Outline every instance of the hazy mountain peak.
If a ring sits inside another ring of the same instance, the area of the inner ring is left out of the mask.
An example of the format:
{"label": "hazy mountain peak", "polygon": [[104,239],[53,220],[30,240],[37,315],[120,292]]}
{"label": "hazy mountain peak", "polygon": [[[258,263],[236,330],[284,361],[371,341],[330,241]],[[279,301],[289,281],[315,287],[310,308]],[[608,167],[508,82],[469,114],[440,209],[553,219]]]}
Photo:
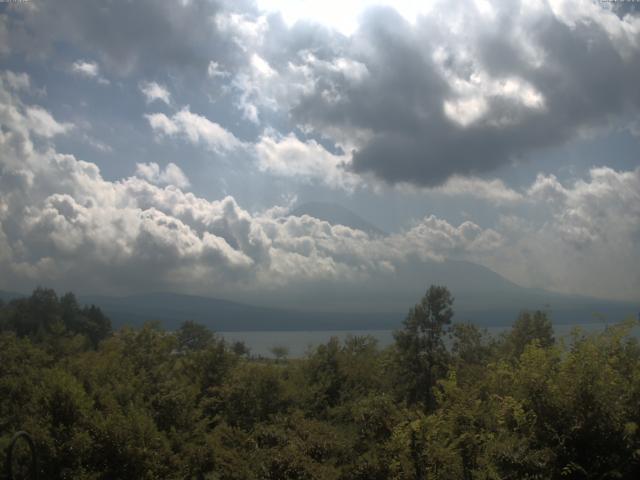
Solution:
{"label": "hazy mountain peak", "polygon": [[372,235],[387,235],[384,231],[363,218],[354,212],[343,206],[335,203],[314,201],[298,205],[289,214],[295,216],[300,216],[307,215],[330,223],[333,225],[341,225],[360,230]]}

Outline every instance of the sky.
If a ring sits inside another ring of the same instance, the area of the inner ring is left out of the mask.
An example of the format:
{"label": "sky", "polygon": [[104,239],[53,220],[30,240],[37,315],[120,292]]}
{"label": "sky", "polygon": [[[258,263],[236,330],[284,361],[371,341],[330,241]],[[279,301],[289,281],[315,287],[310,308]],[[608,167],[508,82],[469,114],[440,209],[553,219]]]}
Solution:
{"label": "sky", "polygon": [[[0,3],[0,289],[24,291],[41,284],[88,293],[118,294],[164,290],[226,298],[331,286],[339,289],[391,278],[413,262],[469,261],[487,267],[518,285],[609,299],[640,300],[640,15],[629,5],[573,0],[462,0],[454,2],[143,0],[29,2]],[[349,208],[387,233],[377,236],[310,217],[287,215],[295,206],[311,201],[332,202]]]}

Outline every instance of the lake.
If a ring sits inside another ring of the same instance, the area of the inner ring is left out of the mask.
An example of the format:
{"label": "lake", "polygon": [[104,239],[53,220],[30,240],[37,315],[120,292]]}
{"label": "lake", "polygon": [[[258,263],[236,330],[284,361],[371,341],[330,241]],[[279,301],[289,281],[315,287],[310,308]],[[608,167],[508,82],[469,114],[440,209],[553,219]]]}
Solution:
{"label": "lake", "polygon": [[[380,347],[386,347],[393,342],[392,330],[354,330],[348,331],[341,330],[337,331],[255,331],[233,332],[219,332],[228,342],[243,341],[250,349],[252,354],[268,357],[274,357],[269,350],[276,346],[288,347],[289,357],[295,358],[304,356],[307,351],[327,342],[332,336],[343,340],[349,336],[362,336],[369,335],[376,339]],[[568,336],[573,328],[578,326],[586,332],[594,332],[603,330],[606,325],[600,321],[596,323],[572,324],[562,324],[554,325],[554,332],[557,339]],[[485,327],[491,335],[497,335],[511,327],[509,325],[499,327]],[[633,331],[636,336],[640,335],[639,327]]]}

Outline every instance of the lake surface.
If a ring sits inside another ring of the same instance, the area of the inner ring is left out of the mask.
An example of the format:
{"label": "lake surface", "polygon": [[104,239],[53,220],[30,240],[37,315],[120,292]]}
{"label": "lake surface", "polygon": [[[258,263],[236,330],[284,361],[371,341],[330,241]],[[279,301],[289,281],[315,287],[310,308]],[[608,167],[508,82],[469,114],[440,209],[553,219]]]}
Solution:
{"label": "lake surface", "polygon": [[[270,349],[277,346],[287,347],[290,358],[303,357],[307,351],[327,342],[332,336],[343,340],[350,336],[371,336],[377,340],[380,347],[385,347],[393,343],[393,330],[357,330],[345,331],[256,331],[234,332],[219,332],[228,342],[243,341],[250,349],[252,354],[267,357],[273,357]],[[586,332],[593,332],[602,331],[606,326],[603,322],[597,323],[571,324],[554,325],[554,333],[557,339],[568,336],[575,327],[579,327]],[[510,325],[500,327],[485,327],[491,335],[497,335],[506,330],[510,329]],[[640,337],[640,329],[635,327],[634,334]]]}

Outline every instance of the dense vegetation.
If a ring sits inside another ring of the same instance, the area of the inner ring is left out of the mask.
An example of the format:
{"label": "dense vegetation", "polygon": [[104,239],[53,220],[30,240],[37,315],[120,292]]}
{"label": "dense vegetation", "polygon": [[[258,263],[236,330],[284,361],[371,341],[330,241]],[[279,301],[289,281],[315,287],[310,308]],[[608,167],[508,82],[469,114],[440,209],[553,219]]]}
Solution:
{"label": "dense vegetation", "polygon": [[453,299],[445,288],[432,286],[395,335],[395,346],[381,350],[371,337],[353,337],[342,343],[334,339],[300,359],[252,359],[242,344],[229,345],[203,327],[187,321],[178,332],[166,332],[151,322],[138,330],[126,328],[112,333],[108,319],[96,307],[80,307],[71,293],[59,298],[51,290],[37,289],[32,296],[0,306],[0,444],[3,452],[13,432],[23,429],[33,434],[40,456],[41,478],[98,479],[538,479],[589,479],[640,478],[640,345],[630,334],[633,320],[596,334],[575,333],[569,341],[556,341],[546,312],[523,312],[510,332],[493,339],[471,324],[453,324]]}

